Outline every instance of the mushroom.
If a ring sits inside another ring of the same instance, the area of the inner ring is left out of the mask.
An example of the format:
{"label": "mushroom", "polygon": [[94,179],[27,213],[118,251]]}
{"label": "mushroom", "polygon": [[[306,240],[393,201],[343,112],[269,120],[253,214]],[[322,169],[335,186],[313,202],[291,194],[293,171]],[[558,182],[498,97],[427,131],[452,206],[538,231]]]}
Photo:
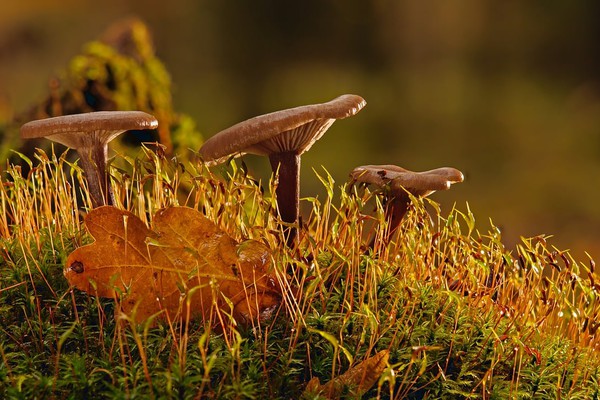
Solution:
{"label": "mushroom", "polygon": [[21,127],[21,137],[25,139],[39,138],[43,137],[74,149],[79,153],[82,167],[86,175],[93,208],[102,205],[112,205],[114,201],[114,196],[110,185],[106,168],[107,162],[108,143],[123,132],[130,130],[155,129],[159,125],[154,116],[140,111],[101,111],[55,117],[32,121],[25,124]]}
{"label": "mushroom", "polygon": [[353,181],[373,185],[378,188],[390,190],[385,212],[389,224],[388,228],[387,239],[396,231],[403,217],[407,212],[410,201],[409,193],[417,197],[426,197],[438,190],[447,190],[455,183],[462,182],[464,178],[463,174],[455,168],[445,167],[422,172],[414,172],[395,165],[366,165],[355,168],[350,175]]}
{"label": "mushroom", "polygon": [[[218,133],[205,142],[199,152],[203,160],[210,164],[216,164],[224,161],[231,156],[237,156],[246,153],[268,156],[274,173],[278,172],[278,183],[276,191],[278,209],[281,220],[290,224],[296,224],[299,216],[300,158],[326,131],[337,119],[341,119],[357,114],[366,104],[365,100],[357,95],[345,94],[325,103],[309,105],[278,111],[249,119],[232,126]],[[296,230],[293,226],[285,232],[287,244],[291,246],[295,240]]]}

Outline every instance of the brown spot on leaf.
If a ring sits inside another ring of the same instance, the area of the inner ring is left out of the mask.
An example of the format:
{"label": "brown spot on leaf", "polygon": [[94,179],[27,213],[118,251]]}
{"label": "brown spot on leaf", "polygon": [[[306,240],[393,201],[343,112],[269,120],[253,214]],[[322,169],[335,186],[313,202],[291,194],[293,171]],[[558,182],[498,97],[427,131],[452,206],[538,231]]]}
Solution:
{"label": "brown spot on leaf", "polygon": [[70,265],[69,269],[78,274],[83,273],[84,271],[84,264],[79,261],[75,261]]}

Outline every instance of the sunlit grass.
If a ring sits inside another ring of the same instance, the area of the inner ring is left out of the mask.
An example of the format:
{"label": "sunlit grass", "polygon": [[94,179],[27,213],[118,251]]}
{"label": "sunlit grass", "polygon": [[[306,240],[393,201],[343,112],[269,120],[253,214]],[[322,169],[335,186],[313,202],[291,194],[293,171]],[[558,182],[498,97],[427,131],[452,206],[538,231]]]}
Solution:
{"label": "sunlit grass", "polygon": [[[61,273],[68,253],[91,240],[83,228],[82,216],[90,206],[81,170],[64,155],[37,153],[25,177],[19,166],[8,166],[2,174],[0,236],[0,397],[111,398],[317,398],[315,393],[303,393],[309,380],[317,376],[324,384],[380,350],[390,350],[389,364],[366,398],[598,398],[598,326],[600,307],[596,299],[600,280],[591,260],[581,263],[551,245],[550,237],[526,238],[512,254],[504,248],[499,229],[490,224],[484,233],[467,206],[442,211],[435,202],[415,200],[400,229],[389,244],[382,245],[387,226],[380,197],[363,187],[334,182],[325,170],[316,171],[326,190],[325,197],[302,199],[310,205],[310,213],[304,217],[297,248],[286,248],[272,195],[276,181],[257,182],[235,161],[211,171],[203,165],[165,158],[160,146],[147,145],[136,158],[116,156],[111,172],[117,207],[130,210],[150,225],[155,211],[174,204],[195,207],[237,240],[256,239],[270,247],[277,276],[284,291],[282,305],[274,319],[258,325],[217,332],[208,320],[184,324],[166,322],[138,324],[128,316],[115,317],[113,300],[95,298],[71,289]],[[351,384],[341,396],[353,398]],[[367,245],[375,235],[374,247]]]}

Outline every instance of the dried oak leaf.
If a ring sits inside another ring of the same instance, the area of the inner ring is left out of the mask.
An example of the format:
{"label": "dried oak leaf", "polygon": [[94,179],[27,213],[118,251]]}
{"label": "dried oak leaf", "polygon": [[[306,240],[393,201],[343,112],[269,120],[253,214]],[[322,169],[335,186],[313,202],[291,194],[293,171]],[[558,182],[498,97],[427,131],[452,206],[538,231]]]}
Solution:
{"label": "dried oak leaf", "polygon": [[259,242],[249,240],[239,244],[198,211],[187,207],[171,207],[159,210],[154,217],[152,229],[148,229],[144,223],[132,213],[109,206],[93,209],[85,218],[85,227],[95,239],[94,243],[78,248],[69,255],[64,273],[70,284],[79,289],[98,296],[117,298],[122,294],[121,309],[129,315],[136,305],[135,320],[141,321],[162,310],[171,318],[203,317],[206,321],[216,309],[230,313],[238,323],[245,324],[260,318],[267,318],[280,303],[281,291],[274,276],[268,272],[271,257],[268,248]]}
{"label": "dried oak leaf", "polygon": [[305,389],[305,393],[319,394],[328,399],[339,399],[349,391],[355,396],[360,397],[375,385],[386,368],[389,357],[389,350],[382,350],[373,356],[363,361],[351,368],[343,374],[331,380],[325,384],[321,384],[317,377],[310,380]]}

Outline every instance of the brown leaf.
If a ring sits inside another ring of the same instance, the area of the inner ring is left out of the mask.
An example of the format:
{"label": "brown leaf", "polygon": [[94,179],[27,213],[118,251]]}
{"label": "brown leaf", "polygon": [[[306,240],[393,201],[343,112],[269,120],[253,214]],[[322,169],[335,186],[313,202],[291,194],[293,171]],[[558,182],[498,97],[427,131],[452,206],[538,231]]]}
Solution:
{"label": "brown leaf", "polygon": [[140,219],[131,213],[108,206],[93,209],[85,218],[86,228],[95,239],[94,243],[78,248],[69,255],[64,273],[70,284],[81,290],[103,297],[118,297],[120,293],[125,293],[121,305],[124,312],[130,313],[137,304],[135,316],[139,322],[162,310],[172,318],[187,319],[189,311],[190,316],[201,316],[207,321],[215,307],[228,313],[232,311],[236,322],[246,323],[261,317],[267,317],[281,301],[281,292],[275,278],[267,272],[271,257],[267,247],[256,241],[246,241],[238,244],[222,230],[196,210],[185,207],[172,207],[159,210],[154,217],[152,230],[148,229]]}
{"label": "brown leaf", "polygon": [[316,377],[310,380],[306,387],[305,392],[318,393],[329,399],[338,399],[343,395],[346,388],[350,388],[353,394],[359,397],[368,391],[376,384],[387,365],[389,357],[389,350],[382,350],[373,356],[363,361],[351,368],[343,374],[331,380],[325,384],[321,385],[319,379]]}

